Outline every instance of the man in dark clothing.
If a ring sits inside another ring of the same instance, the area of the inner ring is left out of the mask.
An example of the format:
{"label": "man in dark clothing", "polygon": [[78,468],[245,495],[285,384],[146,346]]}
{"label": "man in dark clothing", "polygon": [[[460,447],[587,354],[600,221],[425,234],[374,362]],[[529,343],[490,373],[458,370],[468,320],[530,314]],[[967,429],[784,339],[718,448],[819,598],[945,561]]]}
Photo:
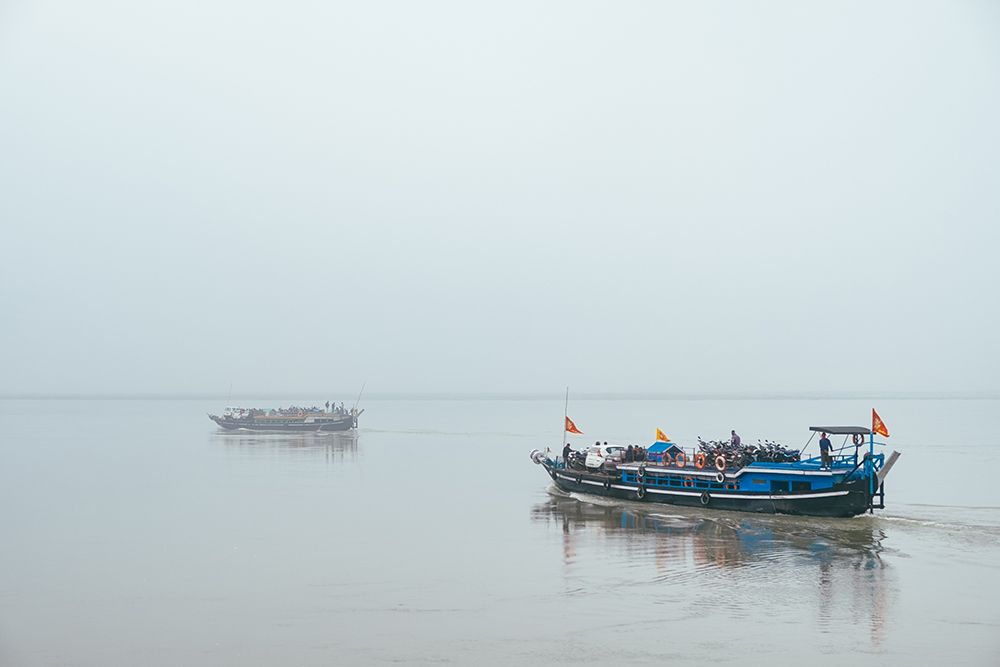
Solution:
{"label": "man in dark clothing", "polygon": [[832,445],[825,432],[821,434],[821,439],[819,440],[819,444],[821,456],[821,468],[832,468],[832,454],[831,456]]}
{"label": "man in dark clothing", "polygon": [[733,429],[731,432],[731,445],[738,447],[741,443],[741,439],[739,435]]}
{"label": "man in dark clothing", "polygon": [[628,445],[626,452],[625,458],[626,462],[634,462],[634,450],[632,445]]}
{"label": "man in dark clothing", "polygon": [[565,467],[569,467],[569,455],[572,450],[570,446],[567,442],[563,449],[563,459]]}

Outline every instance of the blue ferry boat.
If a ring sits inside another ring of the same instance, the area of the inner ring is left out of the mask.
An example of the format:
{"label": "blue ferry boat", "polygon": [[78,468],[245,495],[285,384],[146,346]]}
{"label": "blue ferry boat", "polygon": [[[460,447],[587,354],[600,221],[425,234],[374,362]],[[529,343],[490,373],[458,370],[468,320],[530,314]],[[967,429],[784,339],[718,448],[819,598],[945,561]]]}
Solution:
{"label": "blue ferry boat", "polygon": [[[567,467],[566,462],[536,450],[531,451],[531,459],[544,468],[558,488],[566,492],[575,492],[627,500],[749,512],[836,517],[850,517],[885,507],[885,477],[898,458],[899,452],[876,453],[874,434],[869,428],[852,426],[813,426],[810,431],[845,436],[844,446],[832,453],[830,465],[824,465],[820,456],[788,462],[753,462],[738,468],[728,465],[724,456],[708,463],[696,453],[688,454],[675,445],[652,446],[648,452],[657,454],[656,459],[639,462],[607,462],[597,470]],[[843,452],[851,444],[854,451]]]}

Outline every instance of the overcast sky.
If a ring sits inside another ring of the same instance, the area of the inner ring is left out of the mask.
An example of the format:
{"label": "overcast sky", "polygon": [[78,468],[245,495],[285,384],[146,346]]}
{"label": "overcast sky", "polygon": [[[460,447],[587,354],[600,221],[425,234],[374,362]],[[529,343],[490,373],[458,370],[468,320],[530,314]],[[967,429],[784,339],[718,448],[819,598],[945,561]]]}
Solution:
{"label": "overcast sky", "polygon": [[218,392],[354,391],[366,380],[370,391],[540,391],[773,392],[811,390],[1000,392],[1000,4],[993,2],[361,2],[77,1],[0,1],[0,393]]}

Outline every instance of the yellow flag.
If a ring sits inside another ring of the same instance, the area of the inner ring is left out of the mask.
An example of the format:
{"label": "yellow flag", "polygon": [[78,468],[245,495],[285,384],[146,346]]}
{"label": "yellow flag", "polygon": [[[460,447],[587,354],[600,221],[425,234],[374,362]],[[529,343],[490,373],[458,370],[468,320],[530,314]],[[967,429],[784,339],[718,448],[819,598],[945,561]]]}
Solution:
{"label": "yellow flag", "polygon": [[656,442],[671,442],[668,436],[665,434],[658,428],[656,430]]}

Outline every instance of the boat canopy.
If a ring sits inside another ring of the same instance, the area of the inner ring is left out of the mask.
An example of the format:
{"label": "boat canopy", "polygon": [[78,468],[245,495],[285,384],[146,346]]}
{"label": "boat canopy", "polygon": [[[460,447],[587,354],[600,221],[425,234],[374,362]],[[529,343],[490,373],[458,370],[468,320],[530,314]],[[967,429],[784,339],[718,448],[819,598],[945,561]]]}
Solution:
{"label": "boat canopy", "polygon": [[867,435],[872,434],[869,428],[857,426],[811,426],[809,430],[816,432],[824,432],[831,435],[852,435],[856,434]]}
{"label": "boat canopy", "polygon": [[646,448],[647,453],[656,453],[673,450],[683,451],[681,447],[673,443],[659,441]]}

